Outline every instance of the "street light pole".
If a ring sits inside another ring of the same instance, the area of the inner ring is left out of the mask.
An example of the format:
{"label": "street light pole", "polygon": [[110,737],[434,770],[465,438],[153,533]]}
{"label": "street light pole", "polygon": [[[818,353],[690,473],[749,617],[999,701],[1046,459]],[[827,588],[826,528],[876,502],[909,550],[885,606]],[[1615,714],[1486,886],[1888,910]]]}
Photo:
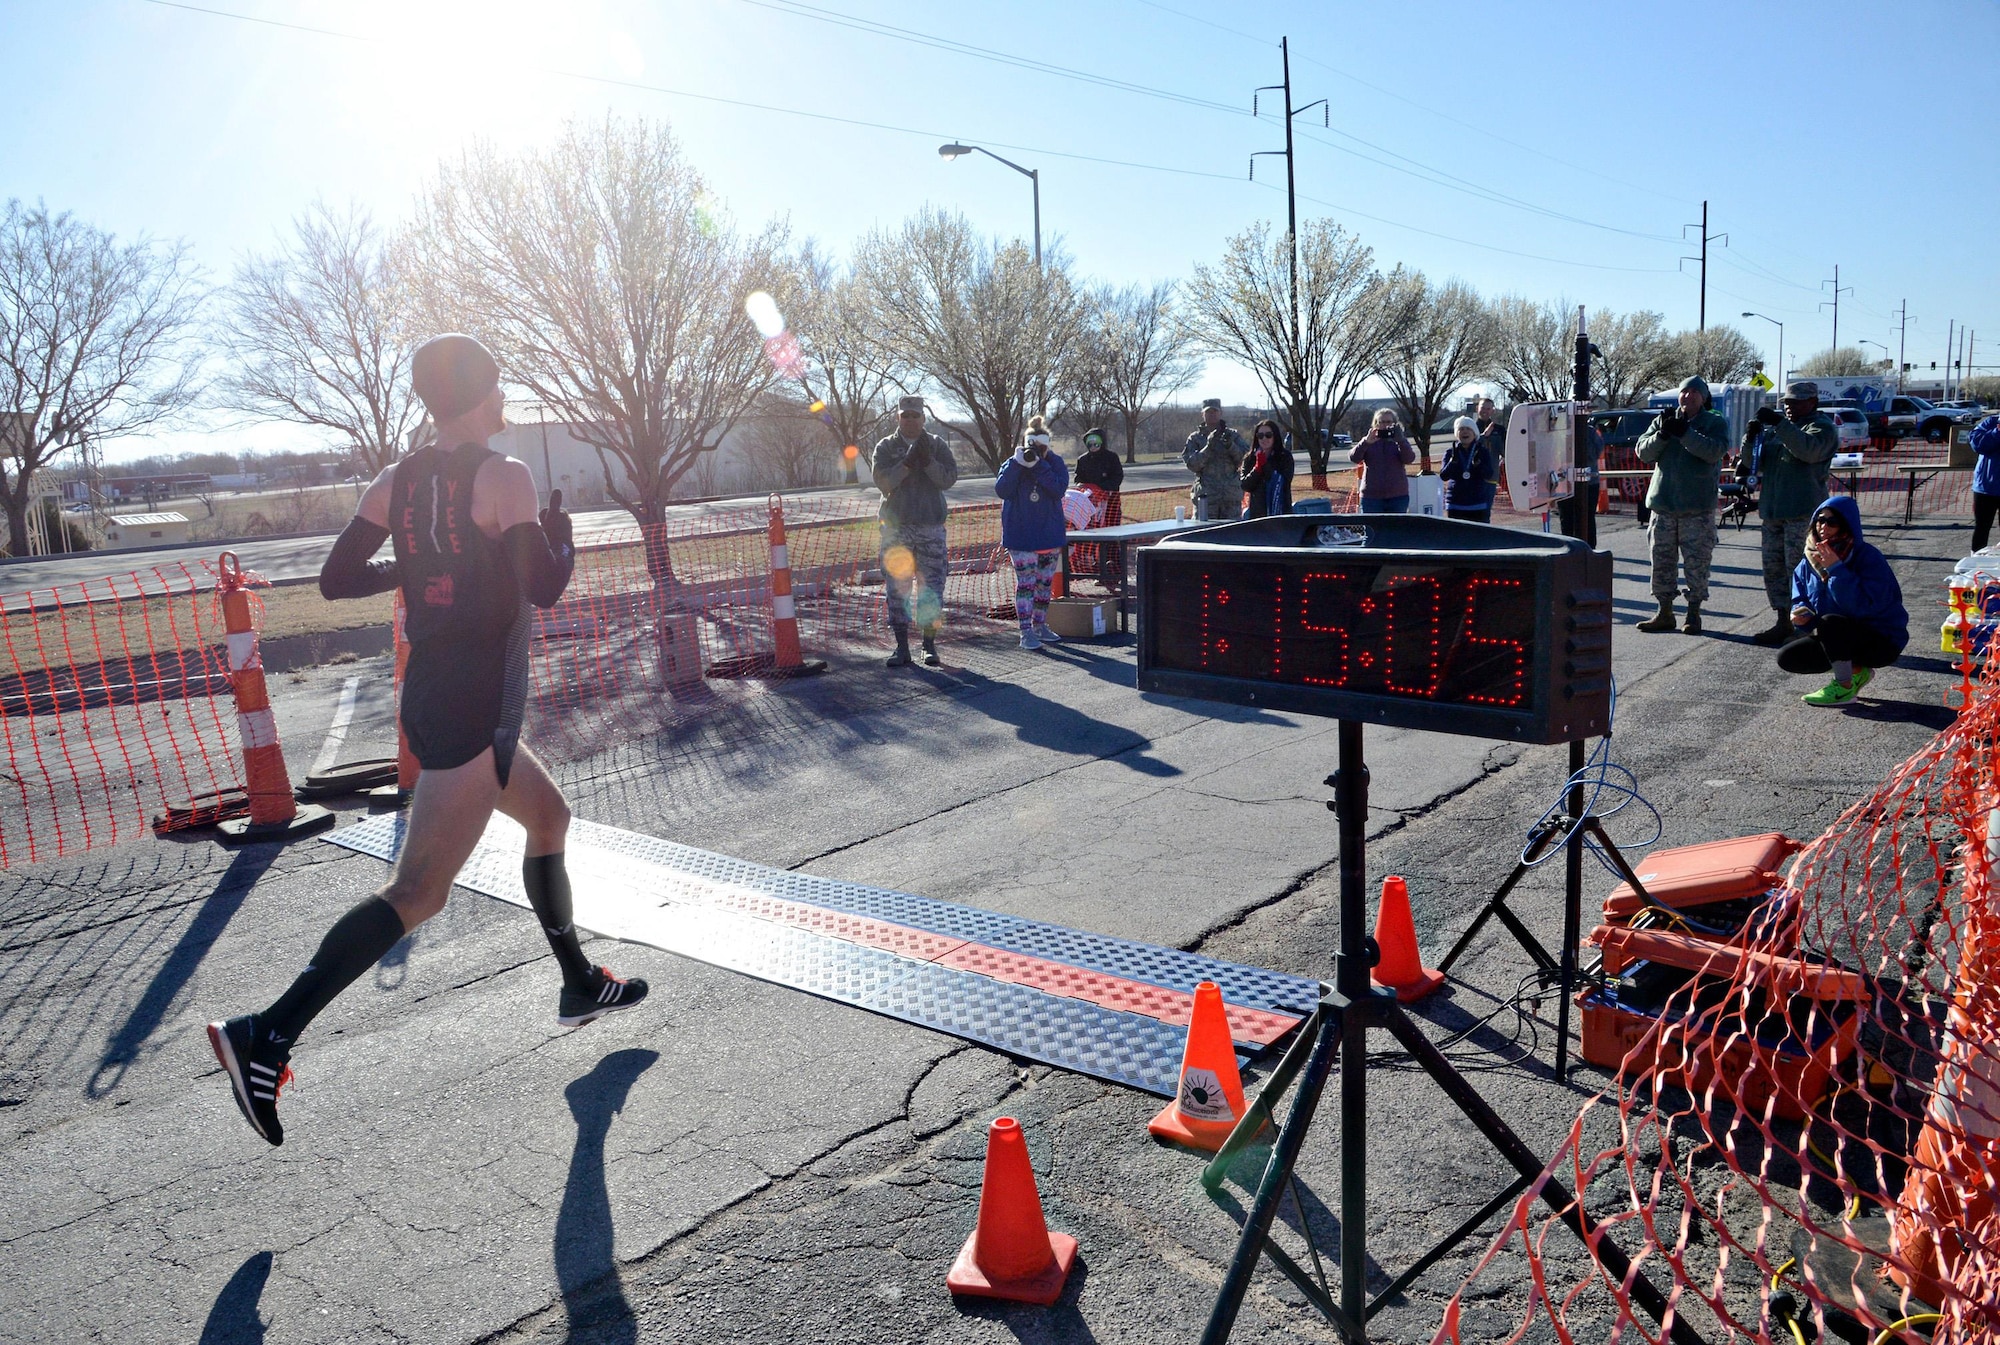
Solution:
{"label": "street light pole", "polygon": [[1778,360],[1778,382],[1781,387],[1788,381],[1788,372],[1784,366],[1783,354],[1784,342],[1784,323],[1757,312],[1745,311],[1740,316],[1749,317],[1756,317],[1773,323],[1779,329]]}
{"label": "street light pole", "polygon": [[980,146],[953,142],[938,147],[940,156],[949,162],[974,152],[985,154],[1029,178],[1031,182],[1033,193],[1034,255],[1036,266],[1040,270],[1042,259],[1039,201],[1039,183],[1038,170],[1028,169]]}

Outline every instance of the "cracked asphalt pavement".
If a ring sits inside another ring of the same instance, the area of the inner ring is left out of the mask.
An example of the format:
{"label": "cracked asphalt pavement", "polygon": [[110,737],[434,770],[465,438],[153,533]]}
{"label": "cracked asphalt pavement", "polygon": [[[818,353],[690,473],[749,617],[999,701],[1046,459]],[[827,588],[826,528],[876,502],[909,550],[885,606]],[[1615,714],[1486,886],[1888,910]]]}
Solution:
{"label": "cracked asphalt pavement", "polygon": [[[1145,1136],[1157,1099],[638,946],[595,941],[593,956],[653,982],[645,1007],[575,1032],[554,1025],[557,974],[534,923],[515,908],[462,892],[322,1016],[296,1054],[284,1147],[270,1150],[241,1123],[206,1046],[203,1022],[265,1003],[289,980],[331,920],[381,881],[381,864],[318,842],[229,853],[199,840],[145,842],[0,874],[0,1123],[10,1180],[0,1211],[0,1338],[57,1342],[1161,1341],[1199,1334],[1257,1171],[1209,1199],[1194,1160]],[[579,816],[740,856],[1315,976],[1329,976],[1337,932],[1334,829],[1319,782],[1335,764],[1332,722],[1137,694],[1130,643],[1071,643],[1037,657],[992,637],[947,644],[948,668],[891,673],[858,659],[675,730],[607,745],[560,768]],[[1610,519],[1617,573],[1619,713],[1614,751],[1665,816],[1665,845],[1775,828],[1810,837],[1941,726],[1951,668],[1927,646],[1962,527],[1921,524],[1877,536],[1900,570],[1914,619],[1910,655],[1849,712],[1812,711],[1748,636],[1765,623],[1754,530],[1723,533],[1708,637],[1639,635],[1629,625],[1648,610],[1643,535]],[[1424,948],[1435,957],[1479,909],[1564,777],[1563,750],[1371,729],[1370,876],[1406,875]],[[1370,1074],[1370,1278],[1379,1286],[1504,1182],[1501,1164],[1420,1073],[1389,1061]],[[1559,1086],[1549,1071],[1553,1002],[1476,1023],[1515,991],[1529,961],[1490,925],[1449,990],[1418,1009],[1437,1037],[1475,1028],[1451,1055],[1535,1151],[1547,1153],[1603,1075],[1585,1068]],[[974,1219],[986,1123],[1001,1113],[1022,1119],[1051,1224],[1080,1238],[1083,1262],[1054,1309],[952,1301],[942,1277]],[[363,678],[346,756],[378,755],[392,744],[385,659],[275,678],[289,760],[310,764],[347,677]],[[1340,1142],[1323,1110],[1283,1220],[1336,1242]],[[1491,1230],[1466,1242],[1374,1321],[1381,1340],[1424,1340]],[[1268,1267],[1258,1276],[1236,1338],[1284,1342],[1335,1338]],[[1514,907],[1552,943],[1559,921],[1557,873],[1524,883]],[[1590,874],[1586,909],[1611,878]]]}

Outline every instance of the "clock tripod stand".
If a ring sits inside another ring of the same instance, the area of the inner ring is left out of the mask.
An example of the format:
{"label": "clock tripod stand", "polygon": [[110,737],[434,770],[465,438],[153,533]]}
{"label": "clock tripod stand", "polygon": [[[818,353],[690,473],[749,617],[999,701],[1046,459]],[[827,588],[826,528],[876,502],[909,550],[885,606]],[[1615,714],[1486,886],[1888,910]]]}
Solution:
{"label": "clock tripod stand", "polygon": [[[1361,722],[1343,718],[1338,722],[1339,769],[1334,782],[1339,839],[1340,939],[1333,982],[1257,1098],[1203,1174],[1203,1184],[1218,1190],[1232,1160],[1265,1130],[1281,1097],[1296,1085],[1296,1095],[1278,1136],[1201,1340],[1206,1345],[1227,1342],[1256,1267],[1266,1254],[1351,1345],[1366,1342],[1368,1320],[1440,1258],[1541,1177],[1544,1165],[1431,1042],[1390,993],[1373,989],[1368,975],[1374,952],[1366,935],[1365,850],[1368,783]],[[1372,1030],[1388,1031],[1515,1172],[1498,1194],[1371,1299],[1367,1291],[1367,1034]],[[1304,1227],[1315,1271],[1311,1273],[1271,1239],[1271,1225],[1335,1064],[1339,1069],[1340,1229],[1338,1292],[1319,1273],[1319,1251]],[[1631,1298],[1657,1321],[1667,1320],[1668,1301],[1610,1239],[1599,1232],[1591,1253],[1613,1278],[1628,1284]],[[1551,1175],[1537,1193],[1587,1245],[1595,1231],[1578,1201]],[[1667,1330],[1674,1345],[1702,1345],[1701,1338],[1676,1315]]]}

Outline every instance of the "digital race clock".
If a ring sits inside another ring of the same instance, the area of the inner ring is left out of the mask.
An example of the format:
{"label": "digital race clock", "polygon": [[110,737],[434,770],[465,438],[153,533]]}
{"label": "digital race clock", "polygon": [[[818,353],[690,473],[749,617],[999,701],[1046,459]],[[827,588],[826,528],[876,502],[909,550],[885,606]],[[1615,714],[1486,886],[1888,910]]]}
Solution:
{"label": "digital race clock", "polygon": [[1416,516],[1291,515],[1203,528],[1139,552],[1139,689],[1394,726],[1537,743],[1576,741],[1605,732],[1609,715],[1612,557],[1566,537]]}

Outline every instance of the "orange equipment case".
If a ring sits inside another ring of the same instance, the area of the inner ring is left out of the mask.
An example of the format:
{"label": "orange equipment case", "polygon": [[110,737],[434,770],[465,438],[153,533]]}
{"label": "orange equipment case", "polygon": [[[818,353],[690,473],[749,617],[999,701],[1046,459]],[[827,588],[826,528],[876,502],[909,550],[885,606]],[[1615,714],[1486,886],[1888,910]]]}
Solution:
{"label": "orange equipment case", "polygon": [[[1756,901],[1783,883],[1778,870],[1786,858],[1803,848],[1802,843],[1774,832],[1691,846],[1654,851],[1633,868],[1647,895],[1662,905],[1684,909],[1736,900]],[[1628,923],[1648,905],[1628,883],[1620,883],[1604,902],[1604,919],[1615,924]]]}
{"label": "orange equipment case", "polygon": [[1722,1079],[1721,1092],[1733,1092],[1742,1107],[1760,1113],[1769,1102],[1775,1115],[1797,1120],[1824,1097],[1858,1052],[1860,1017],[1851,1005],[1871,996],[1867,979],[1847,969],[1667,931],[1599,926],[1590,937],[1602,950],[1605,975],[1622,978],[1582,993],[1582,1055],[1593,1064],[1616,1070],[1637,1052],[1632,1077],[1652,1080],[1656,1087],[1676,1083],[1697,1096]]}

